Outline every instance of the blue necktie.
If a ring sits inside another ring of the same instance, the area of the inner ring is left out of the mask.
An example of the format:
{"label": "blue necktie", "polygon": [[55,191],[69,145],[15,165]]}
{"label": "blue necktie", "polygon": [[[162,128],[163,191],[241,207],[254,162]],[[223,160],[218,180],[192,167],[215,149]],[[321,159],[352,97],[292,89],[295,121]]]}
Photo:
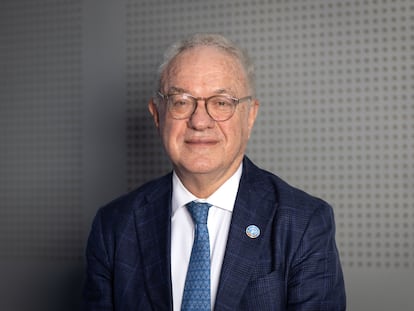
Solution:
{"label": "blue necktie", "polygon": [[195,234],[193,246],[187,273],[183,296],[181,311],[211,311],[210,288],[210,252],[209,237],[207,223],[208,212],[211,205],[207,203],[201,203],[192,201],[186,205],[192,217],[195,224]]}

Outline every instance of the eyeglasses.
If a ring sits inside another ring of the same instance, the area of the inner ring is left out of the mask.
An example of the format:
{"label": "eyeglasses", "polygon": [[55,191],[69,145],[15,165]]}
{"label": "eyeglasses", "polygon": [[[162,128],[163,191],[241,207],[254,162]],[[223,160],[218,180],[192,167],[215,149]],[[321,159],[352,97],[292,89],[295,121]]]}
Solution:
{"label": "eyeglasses", "polygon": [[196,97],[186,93],[164,95],[160,92],[156,93],[167,103],[168,110],[173,118],[179,120],[186,119],[192,116],[196,109],[199,101],[202,100],[205,102],[206,111],[211,118],[216,121],[226,121],[232,117],[238,104],[244,101],[251,100],[252,96],[248,96],[238,99],[228,95],[214,95],[208,98]]}

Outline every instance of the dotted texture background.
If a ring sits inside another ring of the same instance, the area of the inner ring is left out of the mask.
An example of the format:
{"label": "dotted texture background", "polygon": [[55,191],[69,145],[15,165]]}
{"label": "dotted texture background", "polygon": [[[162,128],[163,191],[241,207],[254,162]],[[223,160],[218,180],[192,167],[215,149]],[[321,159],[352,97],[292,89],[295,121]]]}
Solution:
{"label": "dotted texture background", "polygon": [[411,0],[331,1],[316,0],[266,1],[223,1],[127,1],[127,96],[128,184],[131,189],[152,178],[168,171],[170,166],[162,151],[146,107],[149,98],[154,90],[154,74],[164,48],[171,42],[192,32],[218,32],[226,35],[247,49],[255,60],[257,71],[257,93],[262,106],[247,153],[257,164],[273,172],[295,185],[330,202],[335,210],[337,226],[337,240],[344,267],[414,268],[414,4]]}
{"label": "dotted texture background", "polygon": [[0,181],[0,260],[17,262],[21,260],[62,261],[81,260],[83,251],[81,228],[81,154],[82,150],[81,107],[81,43],[81,11],[80,1],[50,1],[46,0],[32,1],[7,1],[1,0],[0,5]]}

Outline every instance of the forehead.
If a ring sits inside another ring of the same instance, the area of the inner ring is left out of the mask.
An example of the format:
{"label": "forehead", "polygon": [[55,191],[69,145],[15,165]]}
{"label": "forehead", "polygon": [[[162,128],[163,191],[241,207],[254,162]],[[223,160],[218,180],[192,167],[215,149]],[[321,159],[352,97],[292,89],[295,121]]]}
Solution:
{"label": "forehead", "polygon": [[192,86],[209,86],[212,88],[230,89],[235,92],[242,92],[246,85],[247,80],[245,72],[239,61],[232,55],[225,51],[215,47],[203,47],[192,48],[181,53],[173,59],[165,72],[163,78],[163,85],[167,90],[171,87],[179,87],[184,88]]}

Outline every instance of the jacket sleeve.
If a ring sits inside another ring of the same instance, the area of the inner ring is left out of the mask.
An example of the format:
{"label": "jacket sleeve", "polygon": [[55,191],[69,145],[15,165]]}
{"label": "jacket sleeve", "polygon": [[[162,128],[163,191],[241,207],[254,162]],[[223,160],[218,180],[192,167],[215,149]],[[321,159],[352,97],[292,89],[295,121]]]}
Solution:
{"label": "jacket sleeve", "polygon": [[112,282],[112,271],[110,261],[110,256],[108,250],[108,241],[105,242],[103,236],[102,223],[99,211],[94,220],[88,240],[86,251],[86,278],[83,291],[82,304],[81,310],[86,311],[113,311],[113,303],[112,299],[113,295]]}
{"label": "jacket sleeve", "polygon": [[335,241],[335,226],[332,208],[328,204],[323,204],[320,208],[316,209],[310,218],[303,233],[292,263],[288,279],[288,310],[302,311],[307,310],[332,311],[346,310],[346,301],[344,283],[338,252]]}

